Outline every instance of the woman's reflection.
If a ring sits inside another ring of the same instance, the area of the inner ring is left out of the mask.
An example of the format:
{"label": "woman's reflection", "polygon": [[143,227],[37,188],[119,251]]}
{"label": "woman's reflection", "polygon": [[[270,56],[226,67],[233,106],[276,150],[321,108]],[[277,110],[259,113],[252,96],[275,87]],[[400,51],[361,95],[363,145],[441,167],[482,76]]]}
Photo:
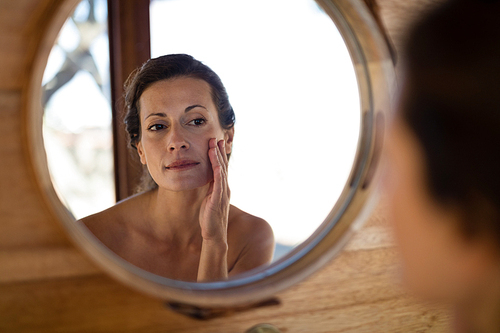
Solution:
{"label": "woman's reflection", "polygon": [[234,126],[234,112],[229,102],[226,91],[219,77],[209,68],[189,55],[177,54],[151,59],[133,73],[126,82],[126,128],[130,138],[130,144],[138,153],[141,163],[146,166],[142,187],[139,193],[102,212],[92,215],[81,220],[107,247],[131,263],[143,269],[165,277],[187,281],[212,281],[221,280],[271,262],[274,248],[274,238],[272,230],[267,222],[230,205],[230,191],[228,185],[228,161],[233,146]]}

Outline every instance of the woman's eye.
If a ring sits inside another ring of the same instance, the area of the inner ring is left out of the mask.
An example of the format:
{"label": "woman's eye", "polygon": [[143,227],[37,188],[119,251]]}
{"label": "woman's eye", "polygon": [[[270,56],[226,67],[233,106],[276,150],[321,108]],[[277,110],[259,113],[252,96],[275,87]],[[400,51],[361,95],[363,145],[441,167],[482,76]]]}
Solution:
{"label": "woman's eye", "polygon": [[197,118],[192,120],[188,123],[189,125],[200,126],[205,124],[206,120],[202,118]]}
{"label": "woman's eye", "polygon": [[148,130],[153,131],[157,131],[163,129],[167,128],[166,127],[165,125],[159,124],[155,124],[148,127]]}

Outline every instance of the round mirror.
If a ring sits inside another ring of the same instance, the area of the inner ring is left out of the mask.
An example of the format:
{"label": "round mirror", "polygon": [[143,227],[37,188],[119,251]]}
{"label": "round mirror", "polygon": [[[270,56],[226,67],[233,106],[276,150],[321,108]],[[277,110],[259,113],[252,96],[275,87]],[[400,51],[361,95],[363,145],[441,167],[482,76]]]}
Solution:
{"label": "round mirror", "polygon": [[[113,276],[139,289],[161,298],[204,306],[224,306],[260,300],[308,276],[336,254],[369,210],[384,119],[393,78],[392,64],[383,36],[363,3],[352,1],[236,1],[156,0],[151,2],[151,35],[152,57],[172,53],[187,53],[202,61],[218,73],[225,85],[236,114],[234,148],[229,167],[229,181],[233,204],[266,220],[272,226],[277,244],[273,263],[223,281],[207,283],[194,283],[168,279],[137,268],[110,251],[86,229],[74,223],[75,219],[100,210],[113,203],[112,155],[106,153],[112,143],[109,127],[110,115],[106,70],[105,35],[105,6],[98,0],[86,2],[89,8],[76,1],[66,1],[46,36],[45,46],[56,44],[49,59],[47,47],[40,49],[39,59],[48,60],[47,68],[43,62],[31,81],[32,99],[28,114],[31,153],[42,189],[69,234],[81,248]],[[79,54],[87,61],[85,70],[75,70],[67,86],[61,85],[61,71],[72,65],[74,54]],[[65,194],[65,187],[75,187],[79,192],[95,183],[98,192],[109,194],[99,199],[94,195]],[[75,169],[89,173],[98,163],[103,169],[89,178],[74,176]],[[76,39],[67,36],[83,29],[90,31],[93,37]],[[85,88],[97,97],[75,102]],[[61,52],[66,54],[66,62],[56,58]],[[45,108],[45,117],[38,104],[41,99]],[[69,104],[57,101],[68,97]],[[90,118],[77,118],[86,113]]]}

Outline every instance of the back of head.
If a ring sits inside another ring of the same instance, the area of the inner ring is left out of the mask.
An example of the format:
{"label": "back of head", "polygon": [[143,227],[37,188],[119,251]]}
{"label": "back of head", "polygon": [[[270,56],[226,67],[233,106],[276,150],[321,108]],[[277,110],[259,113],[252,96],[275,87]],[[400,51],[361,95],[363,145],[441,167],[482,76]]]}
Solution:
{"label": "back of head", "polygon": [[464,217],[462,228],[468,236],[487,233],[500,240],[500,159],[498,151],[500,144],[500,1],[474,0],[456,0],[446,2],[426,15],[410,30],[403,49],[404,86],[400,109],[401,115],[422,145],[426,159],[428,187],[432,195],[443,204],[454,205],[462,209]]}

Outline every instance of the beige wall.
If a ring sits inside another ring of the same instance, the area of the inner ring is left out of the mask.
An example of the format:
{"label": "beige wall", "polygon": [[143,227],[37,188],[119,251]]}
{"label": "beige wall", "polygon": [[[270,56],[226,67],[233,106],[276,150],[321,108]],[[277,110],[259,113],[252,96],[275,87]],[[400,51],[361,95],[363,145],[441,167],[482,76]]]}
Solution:
{"label": "beige wall", "polygon": [[[143,332],[243,332],[253,325],[265,322],[273,324],[285,332],[440,332],[447,329],[447,316],[436,310],[420,304],[403,294],[396,282],[397,260],[384,219],[384,207],[379,207],[361,231],[355,236],[341,255],[320,271],[302,283],[278,295],[281,305],[244,312],[209,321],[199,321],[171,312],[158,300],[128,289],[105,275],[75,249],[60,228],[38,189],[27,150],[25,122],[26,97],[34,54],[48,20],[59,8],[61,0],[0,0],[0,332]],[[429,0],[380,0],[382,17],[395,44],[399,45],[403,28],[420,10],[433,2]]]}

